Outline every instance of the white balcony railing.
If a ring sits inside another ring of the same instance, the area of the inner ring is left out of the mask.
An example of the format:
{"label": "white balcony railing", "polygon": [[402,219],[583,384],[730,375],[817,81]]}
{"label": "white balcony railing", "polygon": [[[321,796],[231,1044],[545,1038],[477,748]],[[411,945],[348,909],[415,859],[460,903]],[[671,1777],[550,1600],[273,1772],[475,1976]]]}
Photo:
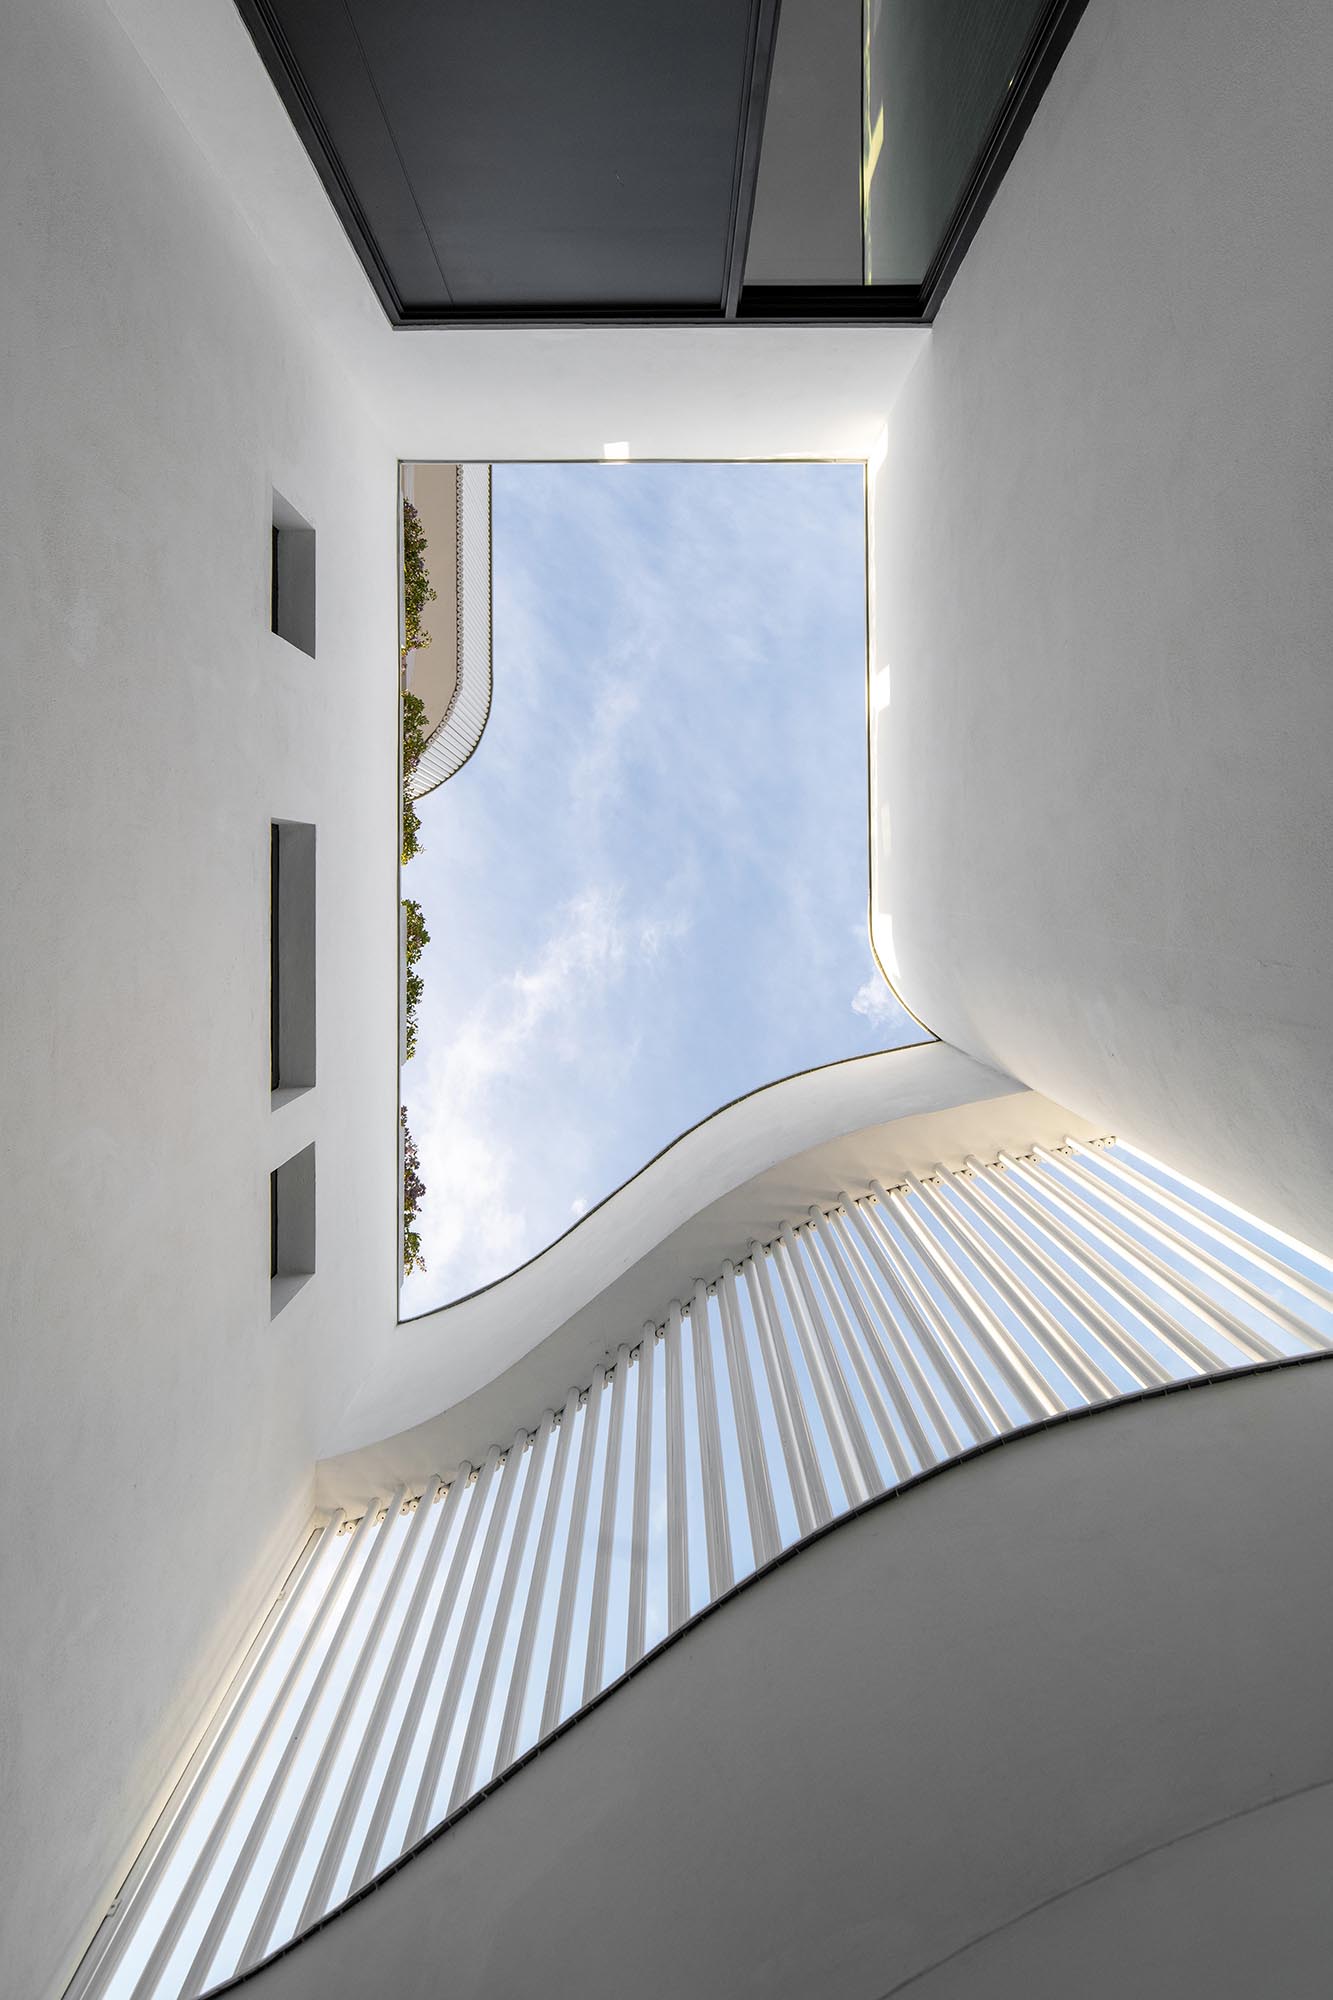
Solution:
{"label": "white balcony railing", "polygon": [[470,463],[457,465],[457,544],[456,548],[457,678],[445,713],[432,731],[408,785],[413,798],[419,798],[456,774],[477,748],[490,714],[493,680],[492,597],[492,470],[489,464]]}
{"label": "white balcony railing", "polygon": [[74,1984],[79,2000],[178,2000],[248,1968],[356,1891],[739,1580],[869,1499],[995,1439],[1098,1403],[1325,1348],[1333,1337],[1333,1271],[1130,1150],[1106,1141],[968,1167],[836,1202],[748,1247],[593,1370],[590,1383],[483,1457],[320,1525]]}

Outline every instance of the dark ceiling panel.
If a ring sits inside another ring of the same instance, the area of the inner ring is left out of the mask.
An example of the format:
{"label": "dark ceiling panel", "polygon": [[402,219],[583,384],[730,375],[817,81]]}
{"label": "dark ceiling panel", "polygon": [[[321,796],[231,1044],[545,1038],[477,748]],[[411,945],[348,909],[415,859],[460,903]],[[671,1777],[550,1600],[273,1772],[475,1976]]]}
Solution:
{"label": "dark ceiling panel", "polygon": [[342,179],[353,216],[344,211],[344,222],[361,217],[397,298],[430,298],[447,304],[447,293],[433,248],[366,65],[360,35],[342,0],[260,0],[259,9],[286,74],[302,98],[320,148],[329,165]]}
{"label": "dark ceiling panel", "polygon": [[[958,120],[948,89],[910,91],[921,159],[903,167],[893,152],[907,128],[899,104],[879,159],[878,180],[911,192],[913,172],[930,180],[933,206],[901,273],[891,258],[893,282],[849,283],[824,272],[822,242],[809,266],[783,248],[781,215],[760,262],[770,282],[742,284],[774,54],[781,41],[781,0],[235,0],[259,52],[391,321],[398,326],[756,322],[930,323],[1087,3],[1080,0],[885,0],[891,27],[906,9],[940,33],[956,18],[963,65],[974,62],[992,11],[1029,29],[1025,49],[1005,55],[1006,89],[989,128],[947,148],[950,177],[929,165]],[[818,206],[797,162],[788,196]],[[818,37],[825,0],[802,0],[808,30]],[[801,147],[817,144],[815,135],[797,130]]]}
{"label": "dark ceiling panel", "polygon": [[258,0],[243,11],[264,17],[270,42],[305,92],[305,113],[343,174],[348,195],[378,251],[389,288],[409,314],[452,307],[591,304],[721,306],[743,118],[748,95],[754,0],[364,0]]}

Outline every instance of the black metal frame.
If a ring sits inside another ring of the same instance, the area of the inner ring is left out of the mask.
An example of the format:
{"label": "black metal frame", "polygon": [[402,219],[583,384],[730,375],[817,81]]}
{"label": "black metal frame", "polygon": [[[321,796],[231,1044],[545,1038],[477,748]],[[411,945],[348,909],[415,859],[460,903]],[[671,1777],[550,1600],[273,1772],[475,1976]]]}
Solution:
{"label": "black metal frame", "polygon": [[919,285],[744,286],[743,274],[760,161],[762,135],[781,0],[751,0],[746,76],[729,219],[723,295],[714,306],[592,304],[568,305],[452,306],[447,310],[411,308],[400,298],[380,249],[269,0],[235,0],[239,12],[394,329],[663,325],[668,326],[746,324],[818,325],[839,324],[924,325],[932,322],[1087,4],[1087,0],[1048,0],[923,281]]}
{"label": "black metal frame", "polygon": [[721,309],[724,319],[735,319],[743,287],[743,277],[753,215],[762,146],[762,137],[777,36],[781,0],[751,0],[744,92],[728,230]]}
{"label": "black metal frame", "polygon": [[1004,103],[984,141],[928,271],[919,285],[860,285],[818,288],[795,286],[749,286],[742,290],[737,318],[742,321],[790,324],[851,323],[931,324],[1087,5],[1087,0],[1048,0],[1019,62]]}

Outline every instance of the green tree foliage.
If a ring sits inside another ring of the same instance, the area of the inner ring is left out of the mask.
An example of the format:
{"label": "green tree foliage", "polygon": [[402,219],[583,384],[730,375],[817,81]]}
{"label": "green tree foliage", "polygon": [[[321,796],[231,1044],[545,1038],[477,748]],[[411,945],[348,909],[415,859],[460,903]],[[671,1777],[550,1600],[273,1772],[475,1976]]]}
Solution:
{"label": "green tree foliage", "polygon": [[413,801],[405,790],[403,799],[401,860],[404,866],[423,850],[420,840],[420,820]]}
{"label": "green tree foliage", "polygon": [[424,990],[424,982],[421,975],[415,970],[424,948],[430,941],[421,906],[413,900],[404,899],[403,907],[406,914],[405,1047],[406,1058],[410,1059],[415,1054],[417,1038],[417,1008]]}
{"label": "green tree foliage", "polygon": [[425,562],[427,543],[420,516],[412,501],[403,500],[404,618],[404,650],[418,650],[430,644],[430,634],[422,625],[422,615],[427,604],[436,600],[437,594],[430,582]]}
{"label": "green tree foliage", "polygon": [[406,781],[417,769],[426,744],[426,711],[424,701],[412,691],[405,691],[403,697],[403,776]]}
{"label": "green tree foliage", "polygon": [[420,905],[408,898],[403,904],[407,914],[406,933],[406,958],[409,968],[417,963],[425,946],[430,943],[430,936],[425,927],[424,916]]}
{"label": "green tree foliage", "polygon": [[426,1267],[422,1251],[420,1234],[415,1225],[419,1207],[426,1191],[420,1176],[418,1150],[408,1127],[405,1106],[400,1106],[400,1124],[403,1142],[403,1263],[405,1278],[415,1269],[425,1272]]}
{"label": "green tree foliage", "polygon": [[405,691],[402,698],[403,775],[401,860],[404,866],[422,849],[420,839],[420,819],[408,788],[408,781],[418,765],[426,743],[426,709],[422,699],[410,691]]}
{"label": "green tree foliage", "polygon": [[[404,619],[402,654],[430,645],[430,635],[421,622],[426,605],[436,599],[425,564],[426,539],[419,514],[411,501],[403,500]],[[426,744],[426,707],[420,697],[406,689],[402,696],[402,794],[401,861],[404,866],[421,850],[420,821],[408,784],[419,763]],[[400,1122],[403,1138],[403,1242],[404,1276],[426,1269],[416,1217],[426,1192],[420,1173],[418,1149],[407,1125],[406,1108],[400,1105]],[[420,904],[404,898],[406,918],[405,1051],[408,1059],[415,1054],[417,1037],[417,1011],[423,992],[423,978],[416,968],[429,938]]]}

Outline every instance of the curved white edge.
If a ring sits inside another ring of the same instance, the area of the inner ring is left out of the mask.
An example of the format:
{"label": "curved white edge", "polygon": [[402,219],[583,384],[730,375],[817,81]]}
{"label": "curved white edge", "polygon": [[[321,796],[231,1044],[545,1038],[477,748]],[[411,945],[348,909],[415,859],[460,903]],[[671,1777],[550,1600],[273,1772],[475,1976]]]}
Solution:
{"label": "curved white edge", "polygon": [[[842,1061],[778,1081],[727,1105],[688,1130],[538,1256],[483,1290],[399,1325],[386,1345],[367,1354],[367,1376],[321,1458],[385,1439],[469,1398],[500,1376],[687,1221],[742,1183],[801,1150],[867,1125],[1023,1088],[944,1044],[930,1043]],[[659,1312],[667,1300],[653,1297],[644,1311]],[[618,1328],[637,1337],[638,1324]]]}
{"label": "curved white edge", "polygon": [[[1333,564],[1310,560],[1309,440],[1327,426],[1326,327],[1333,312],[1333,259],[1312,256],[1304,215],[1333,210],[1333,159],[1326,114],[1333,69],[1333,8],[1305,4],[1273,14],[1240,0],[1205,0],[1206,34],[1182,33],[1182,10],[1144,0],[1108,0],[1085,9],[892,413],[871,477],[872,883],[874,948],[903,1003],[951,1040],[1077,1107],[1327,1254],[1333,1247],[1333,818],[1328,814]],[[1236,312],[1286,302],[1262,370],[1236,340]],[[1093,418],[1089,384],[1133,379],[1132,396]],[[1219,501],[1244,462],[1244,526]],[[1144,230],[1169,185],[1172,227]],[[1243,272],[1252,304],[1219,304]],[[1163,341],[1160,299],[1170,294],[1171,332]],[[1196,248],[1182,266],[1178,231]]]}
{"label": "curved white edge", "polygon": [[[1206,1911],[1153,1897],[1160,1870],[1134,1864],[1227,1832],[1236,1919],[1273,1938],[1289,1905],[1279,1851],[1282,1806],[1333,1782],[1327,1695],[1333,1595],[1292,1581],[1322,1575],[1333,1486],[1333,1356],[1315,1356],[1143,1394],[1026,1430],[952,1462],[826,1529],[696,1619],[491,1790],[319,1926],[239,1982],[258,2000],[357,2000],[370,1991],[433,2000],[444,1964],[457,1992],[670,2000],[682,1993],[806,2000],[810,1994],[1003,1996],[1061,1994],[1106,1927],[1093,1886],[1116,1879],[1120,1918],[1134,1934],[1138,1904],[1171,1950],[1145,1987],[1102,1968],[1088,1992],[1223,1996],[1324,1991],[1333,1920],[1325,1895],[1292,1934],[1276,1986],[1220,1969]],[[1060,1905],[1064,1956],[1059,1984],[1032,1983],[1033,1962],[1049,1966],[1050,1923],[1030,1921]],[[992,1985],[990,1939],[1004,1939],[1004,1978]]]}
{"label": "curved white edge", "polygon": [[1087,1137],[1091,1128],[944,1044],[932,1043],[856,1058],[783,1080],[736,1101],[689,1131],[537,1258],[481,1292],[402,1325],[369,1355],[367,1378],[323,1455],[317,1492],[343,1500],[376,1490],[383,1477],[413,1477],[477,1454],[587,1379],[587,1370],[622,1341],[637,1342],[645,1317],[660,1318],[671,1298],[716,1275],[722,1261],[846,1186],[862,1192],[873,1175],[961,1162],[967,1151],[1029,1143],[1049,1131],[1058,1144],[1070,1128]]}
{"label": "curved white edge", "polygon": [[392,329],[231,0],[109,0],[119,24],[348,376],[348,392],[380,420],[397,453],[418,460],[600,459],[609,423],[623,424],[636,458],[733,459],[781,457],[864,457],[931,334],[926,327],[878,325],[615,327]]}

